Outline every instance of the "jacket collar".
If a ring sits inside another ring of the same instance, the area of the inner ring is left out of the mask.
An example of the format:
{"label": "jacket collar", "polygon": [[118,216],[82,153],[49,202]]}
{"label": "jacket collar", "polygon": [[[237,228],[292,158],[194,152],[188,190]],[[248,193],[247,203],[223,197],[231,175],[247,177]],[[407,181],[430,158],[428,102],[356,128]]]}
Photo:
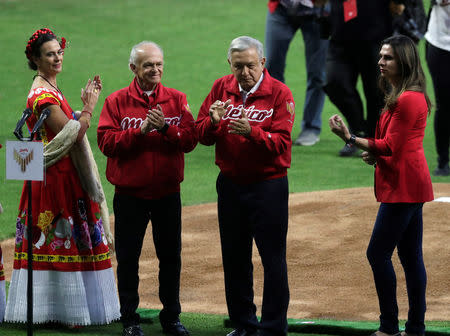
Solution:
{"label": "jacket collar", "polygon": [[[144,104],[148,104],[148,100],[147,95],[140,87],[135,77],[128,88],[128,94],[134,99]],[[166,101],[170,99],[170,95],[167,89],[160,83],[158,83],[155,88],[153,93],[152,93],[155,97],[155,104],[161,103]]]}
{"label": "jacket collar", "polygon": [[[264,67],[263,74],[264,72],[264,77],[259,87],[251,96],[254,97],[271,95],[272,93],[273,88],[272,81],[272,77],[270,76],[268,71]],[[231,74],[230,76],[232,76],[232,80],[228,82],[225,86],[225,90],[229,93],[234,95],[241,96],[241,94],[239,88],[239,84],[235,77]]]}

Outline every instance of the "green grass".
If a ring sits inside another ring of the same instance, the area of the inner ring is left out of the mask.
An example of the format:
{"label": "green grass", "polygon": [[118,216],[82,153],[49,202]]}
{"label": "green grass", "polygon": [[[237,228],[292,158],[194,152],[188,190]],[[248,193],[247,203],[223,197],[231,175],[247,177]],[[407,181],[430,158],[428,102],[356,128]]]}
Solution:
{"label": "green grass", "polygon": [[[224,335],[233,329],[226,326],[225,322],[228,317],[219,315],[210,315],[190,313],[183,313],[180,318],[183,323],[192,335],[203,336]],[[65,327],[45,326],[34,326],[34,335],[71,335],[75,334],[80,336],[83,335],[120,335],[122,328],[121,323],[116,322],[106,326],[90,326],[75,330],[71,330]],[[141,325],[146,335],[152,335],[156,336],[163,335],[158,319],[158,315],[159,311],[155,310],[147,310],[139,309],[142,320]],[[2,336],[17,335],[26,335],[26,324],[13,324],[7,323],[2,325]],[[295,335],[301,335],[296,332]],[[307,334],[311,336],[315,335]],[[289,334],[294,335],[294,333]]]}
{"label": "green grass", "polygon": [[[223,336],[230,332],[233,329],[223,327],[223,318],[216,316],[196,315],[192,315],[186,324],[192,335],[199,336]],[[91,326],[78,330],[61,330],[49,328],[43,328],[37,327],[34,331],[33,335],[39,336],[62,335],[92,336],[113,335],[121,335],[122,329],[121,324],[117,323],[106,326]],[[15,326],[7,324],[5,326],[1,326],[2,336],[23,336],[27,335],[26,328],[25,326]],[[159,324],[144,324],[142,326],[145,335],[158,336],[167,335],[162,333],[161,328]],[[304,335],[311,336],[319,336],[319,334],[288,333],[292,336],[300,336]],[[326,336],[328,335],[320,334],[320,336]]]}
{"label": "green grass", "polygon": [[[346,321],[324,320],[309,320],[289,319],[289,335],[294,336],[306,335],[311,336],[341,335],[350,336],[368,335],[378,328],[378,323],[366,321]],[[226,316],[218,315],[187,313],[183,313],[180,318],[183,323],[193,336],[212,336],[225,335],[232,329]],[[35,336],[60,335],[96,336],[107,335],[120,335],[122,327],[119,321],[106,326],[90,326],[79,329],[72,330],[65,327],[45,326],[36,325],[33,330]],[[142,327],[146,335],[158,336],[163,335],[157,316],[159,311],[155,310],[149,310],[139,309],[142,319]],[[450,335],[450,323],[441,321],[426,322],[428,336],[446,336]],[[1,336],[15,336],[26,335],[26,324],[15,324],[5,323],[1,325]],[[401,321],[400,325],[404,325],[404,321]]]}

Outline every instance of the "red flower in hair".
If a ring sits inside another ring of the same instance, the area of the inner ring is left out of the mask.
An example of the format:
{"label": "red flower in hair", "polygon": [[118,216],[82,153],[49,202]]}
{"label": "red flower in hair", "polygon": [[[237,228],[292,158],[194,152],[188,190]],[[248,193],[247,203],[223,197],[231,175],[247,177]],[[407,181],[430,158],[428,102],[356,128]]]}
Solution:
{"label": "red flower in hair", "polygon": [[63,37],[61,37],[61,41],[60,44],[62,49],[65,49],[66,43],[66,39]]}

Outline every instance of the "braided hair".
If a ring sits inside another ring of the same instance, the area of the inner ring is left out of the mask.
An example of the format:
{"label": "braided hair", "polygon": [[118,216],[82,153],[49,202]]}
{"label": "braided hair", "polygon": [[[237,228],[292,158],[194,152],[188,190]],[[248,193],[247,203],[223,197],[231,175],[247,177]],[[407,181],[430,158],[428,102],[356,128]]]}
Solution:
{"label": "braided hair", "polygon": [[46,42],[57,39],[62,49],[64,49],[66,44],[66,40],[63,36],[59,41],[54,33],[50,29],[46,28],[42,28],[35,31],[29,39],[26,46],[25,53],[28,60],[28,65],[31,70],[37,70],[37,65],[33,62],[33,57],[41,57],[40,50],[41,46]]}

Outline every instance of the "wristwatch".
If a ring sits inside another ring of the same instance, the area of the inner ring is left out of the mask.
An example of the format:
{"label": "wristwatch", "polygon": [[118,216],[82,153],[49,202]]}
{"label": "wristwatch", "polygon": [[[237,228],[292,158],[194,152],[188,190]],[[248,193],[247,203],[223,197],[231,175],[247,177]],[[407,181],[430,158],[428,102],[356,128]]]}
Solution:
{"label": "wristwatch", "polygon": [[356,142],[356,136],[353,134],[352,133],[350,137],[346,142],[346,144],[349,145],[354,145]]}

